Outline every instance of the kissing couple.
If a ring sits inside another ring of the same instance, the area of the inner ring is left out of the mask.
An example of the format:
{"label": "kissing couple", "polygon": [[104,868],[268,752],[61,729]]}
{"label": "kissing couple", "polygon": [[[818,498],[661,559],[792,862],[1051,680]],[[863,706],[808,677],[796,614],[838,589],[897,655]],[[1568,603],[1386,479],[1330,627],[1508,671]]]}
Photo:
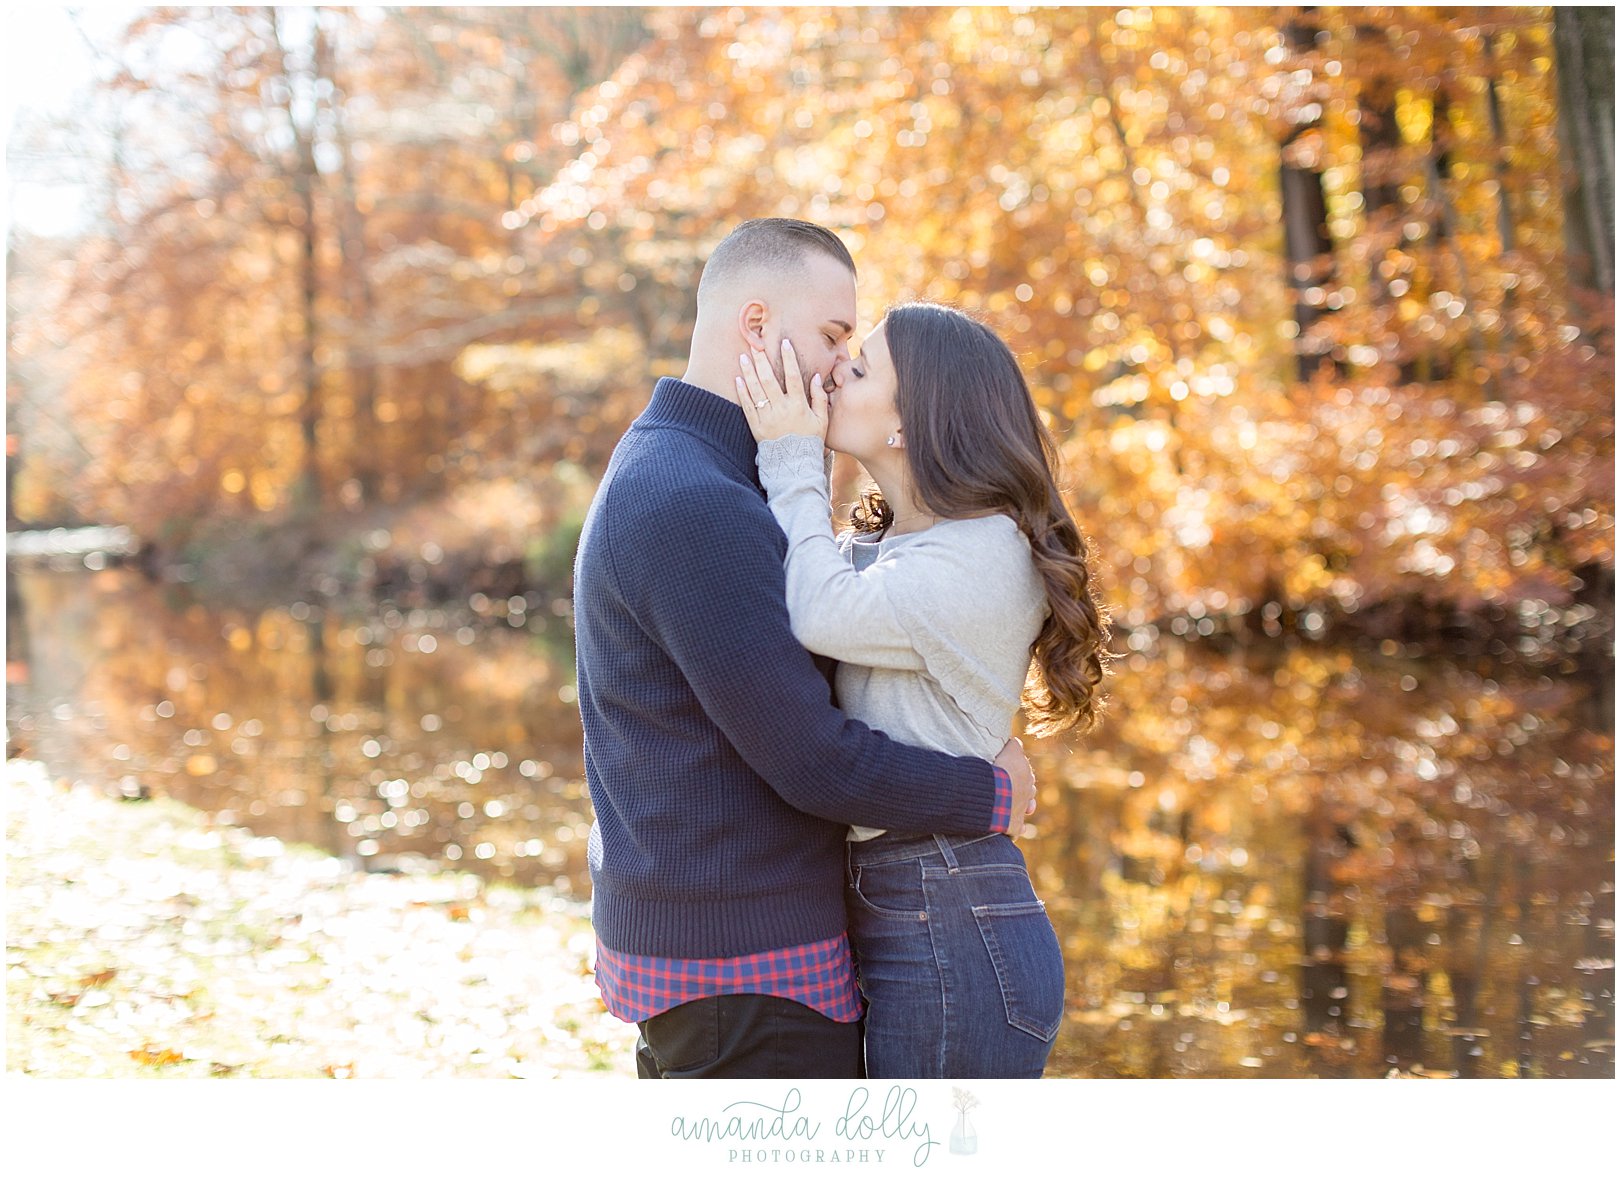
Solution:
{"label": "kissing couple", "polygon": [[[809,222],[771,217],[742,223],[717,246],[702,271],[686,373],[657,380],[649,403],[617,445],[584,524],[575,570],[576,651],[587,782],[596,817],[589,844],[597,983],[610,1013],[638,1025],[637,1072],[644,1078],[929,1078],[1040,1077],[1064,1015],[1062,949],[1014,841],[1036,805],[1034,775],[1012,728],[1021,707],[1034,734],[1090,724],[1101,701],[1109,623],[1093,597],[1086,546],[1054,479],[1059,457],[1013,354],[995,332],[961,312],[929,303],[896,305],[850,355],[857,319],[855,262],[835,233]],[[854,509],[852,530],[833,534],[826,451],[851,454],[876,484]]]}

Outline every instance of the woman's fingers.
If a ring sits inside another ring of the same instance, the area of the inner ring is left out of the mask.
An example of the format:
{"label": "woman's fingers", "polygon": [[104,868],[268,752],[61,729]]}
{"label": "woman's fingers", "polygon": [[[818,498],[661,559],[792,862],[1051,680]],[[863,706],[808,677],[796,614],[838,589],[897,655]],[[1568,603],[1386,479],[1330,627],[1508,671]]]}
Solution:
{"label": "woman's fingers", "polygon": [[787,390],[785,395],[803,403],[806,399],[803,376],[797,361],[797,354],[790,340],[785,337],[782,344],[782,362]]}
{"label": "woman's fingers", "polygon": [[[785,398],[789,395],[778,382],[773,368],[764,350],[760,348],[751,348],[751,354],[753,371],[767,400],[774,401]],[[785,357],[784,364],[786,371],[787,361]]]}
{"label": "woman's fingers", "polygon": [[757,411],[752,397],[742,377],[734,378],[739,403],[751,428],[758,424]]}
{"label": "woman's fingers", "polygon": [[828,418],[828,398],[819,372],[812,380],[809,398],[809,406],[814,417],[820,425],[825,425]]}
{"label": "woman's fingers", "polygon": [[782,361],[786,384],[786,392],[764,351],[757,348],[739,356],[739,376],[734,381],[739,401],[751,429],[758,440],[792,434],[808,434],[825,438],[829,401],[819,373],[811,382],[809,394],[792,343],[784,338]]}
{"label": "woman's fingers", "polygon": [[[757,367],[757,361],[748,355],[739,355],[743,381],[746,385],[749,399],[756,409],[770,404],[771,397],[764,388]],[[770,375],[768,366],[765,372]],[[775,387],[774,378],[771,386]]]}

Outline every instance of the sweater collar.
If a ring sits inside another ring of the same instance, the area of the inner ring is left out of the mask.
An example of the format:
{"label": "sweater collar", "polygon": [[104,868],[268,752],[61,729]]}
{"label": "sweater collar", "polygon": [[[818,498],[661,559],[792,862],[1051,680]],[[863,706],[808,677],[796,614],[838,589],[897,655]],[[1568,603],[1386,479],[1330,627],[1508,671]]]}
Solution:
{"label": "sweater collar", "polygon": [[650,402],[638,420],[640,425],[678,428],[690,433],[715,447],[721,454],[735,462],[745,475],[755,475],[757,443],[742,411],[737,405],[708,390],[671,377],[657,380]]}

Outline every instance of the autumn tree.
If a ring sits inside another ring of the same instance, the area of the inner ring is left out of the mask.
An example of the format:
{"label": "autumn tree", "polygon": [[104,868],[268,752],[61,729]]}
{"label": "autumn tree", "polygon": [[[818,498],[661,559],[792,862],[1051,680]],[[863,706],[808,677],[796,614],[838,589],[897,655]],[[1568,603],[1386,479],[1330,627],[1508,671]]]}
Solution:
{"label": "autumn tree", "polygon": [[[52,336],[92,345],[63,388],[90,453],[83,503],[140,528],[181,537],[204,516],[290,513],[300,478],[325,510],[429,500],[453,508],[481,483],[522,484],[557,557],[568,556],[567,525],[656,376],[679,369],[706,253],[741,219],[793,214],[836,227],[857,255],[864,326],[897,299],[944,300],[980,313],[1012,344],[1064,453],[1072,501],[1098,546],[1119,620],[1141,647],[1161,632],[1319,630],[1344,617],[1392,633],[1566,613],[1613,568],[1611,309],[1572,261],[1608,262],[1566,236],[1607,244],[1603,107],[1579,102],[1608,85],[1587,47],[1603,43],[1603,23],[1581,36],[1580,70],[1567,67],[1572,17],[1529,8],[1257,9],[762,9],[154,10],[132,28],[117,86],[128,125],[107,217],[78,249],[73,294],[19,334],[20,357]],[[155,49],[174,37],[201,45],[167,63]]]}
{"label": "autumn tree", "polygon": [[119,121],[114,192],[77,252],[75,284],[38,319],[31,343],[57,338],[96,344],[69,390],[77,419],[94,438],[78,501],[168,544],[182,543],[206,519],[222,515],[299,514],[441,488],[454,463],[488,462],[516,437],[510,416],[456,370],[463,349],[523,329],[563,337],[579,332],[578,297],[568,259],[531,261],[515,253],[501,216],[533,179],[522,163],[537,131],[564,117],[583,78],[599,76],[640,36],[636,11],[513,10],[498,26],[465,9],[420,13],[258,9],[159,9],[133,20],[116,52],[123,66],[107,86]]}

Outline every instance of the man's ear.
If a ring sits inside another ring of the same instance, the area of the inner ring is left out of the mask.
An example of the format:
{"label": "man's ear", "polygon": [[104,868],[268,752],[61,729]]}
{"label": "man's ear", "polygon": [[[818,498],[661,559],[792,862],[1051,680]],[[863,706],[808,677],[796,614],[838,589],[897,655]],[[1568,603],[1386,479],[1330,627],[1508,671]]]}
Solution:
{"label": "man's ear", "polygon": [[765,333],[764,329],[769,313],[766,303],[758,299],[754,299],[740,307],[738,315],[738,328],[741,336],[751,349],[765,349]]}

